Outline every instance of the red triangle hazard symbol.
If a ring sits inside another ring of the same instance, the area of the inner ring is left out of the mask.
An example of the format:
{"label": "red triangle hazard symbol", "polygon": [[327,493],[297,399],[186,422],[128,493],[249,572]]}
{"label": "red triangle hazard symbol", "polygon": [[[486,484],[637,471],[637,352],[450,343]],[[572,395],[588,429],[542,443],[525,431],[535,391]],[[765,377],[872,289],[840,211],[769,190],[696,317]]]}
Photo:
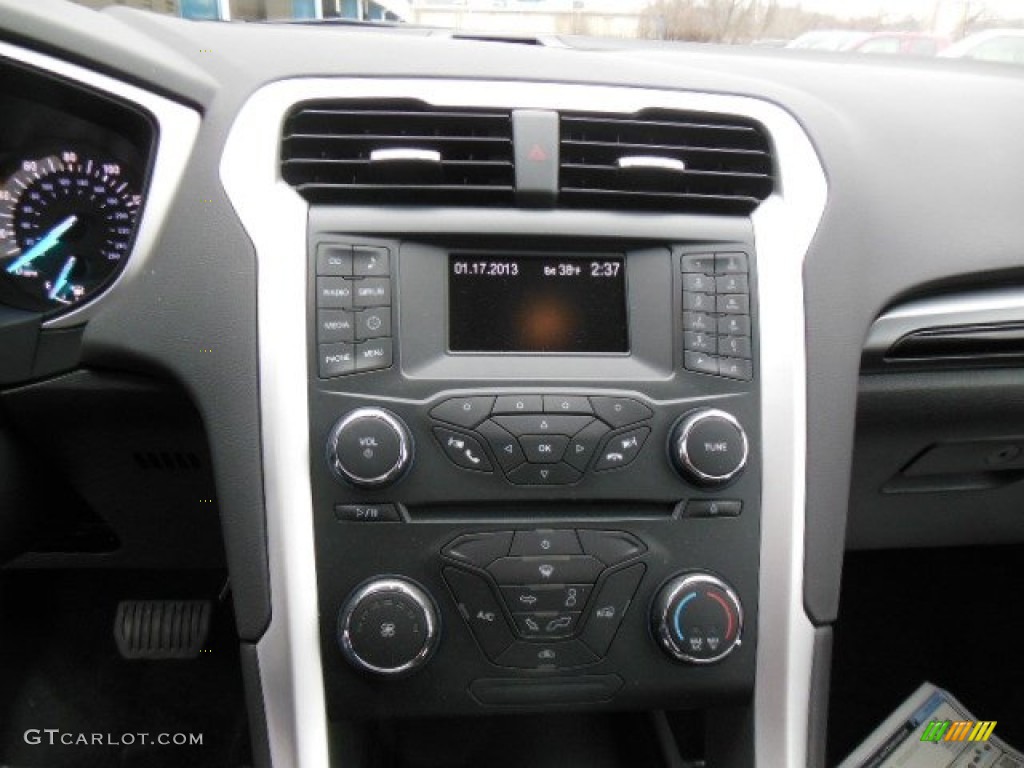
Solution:
{"label": "red triangle hazard symbol", "polygon": [[538,162],[542,162],[547,160],[547,154],[539,144],[534,144],[528,154],[529,161]]}

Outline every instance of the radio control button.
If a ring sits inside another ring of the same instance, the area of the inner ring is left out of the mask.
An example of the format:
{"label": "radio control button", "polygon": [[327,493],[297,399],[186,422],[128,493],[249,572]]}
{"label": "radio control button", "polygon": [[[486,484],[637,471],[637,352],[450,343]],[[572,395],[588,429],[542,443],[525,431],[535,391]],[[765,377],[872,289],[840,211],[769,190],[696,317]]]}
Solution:
{"label": "radio control button", "polygon": [[519,440],[528,461],[532,463],[545,464],[553,464],[561,461],[569,441],[568,437],[561,435],[540,436],[534,435],[520,437]]}
{"label": "radio control button", "polygon": [[355,338],[364,339],[386,338],[391,336],[391,310],[389,306],[380,308],[370,309],[355,313]]}
{"label": "radio control button", "polygon": [[752,362],[749,360],[729,358],[721,358],[719,364],[720,368],[719,371],[720,375],[729,378],[746,381],[752,380],[753,375]]}
{"label": "radio control button", "polygon": [[321,343],[352,342],[354,336],[354,317],[352,312],[345,310],[318,310],[317,315],[317,340]]}
{"label": "radio control button", "polygon": [[[750,337],[740,337],[729,336],[719,338],[718,343],[718,352],[721,356],[748,359],[752,356]],[[722,375],[726,375],[725,371],[724,360],[720,365],[720,371]]]}
{"label": "radio control button", "polygon": [[732,480],[742,472],[748,460],[749,444],[744,430],[735,417],[728,413],[717,409],[698,409],[682,417],[673,429],[669,445],[671,456],[676,467],[686,479],[700,485],[713,486],[722,485]]}
{"label": "radio control button", "polygon": [[716,293],[716,281],[713,275],[699,274],[684,274],[683,279],[683,287],[685,291],[689,291],[701,293]]}
{"label": "radio control button", "polygon": [[695,372],[716,375],[719,373],[719,362],[717,357],[708,354],[697,352],[684,352],[684,365],[687,370]]}
{"label": "radio control button", "polygon": [[703,352],[713,354],[717,351],[717,337],[705,333],[686,331],[684,334],[684,349],[690,351]]}
{"label": "radio control button", "polygon": [[643,554],[646,550],[645,546],[639,539],[625,532],[581,529],[578,533],[583,549],[587,554],[596,557],[610,567]]}
{"label": "radio control button", "polygon": [[508,473],[509,481],[517,485],[534,485],[538,486],[551,485],[565,485],[575,483],[582,477],[582,473],[565,463],[555,464],[527,464],[522,465]]}
{"label": "radio control button", "polygon": [[389,278],[366,278],[354,282],[354,298],[353,303],[355,307],[387,306],[391,304],[391,282]]}
{"label": "radio control button", "polygon": [[608,431],[607,427],[602,421],[595,421],[570,440],[563,457],[565,461],[581,472],[585,471],[597,449],[599,442]]}
{"label": "radio control button", "polygon": [[645,568],[641,563],[609,574],[604,580],[590,605],[581,639],[599,656],[604,656],[607,652],[644,574]]}
{"label": "radio control button", "polygon": [[728,294],[726,295],[718,295],[716,301],[717,312],[727,314],[738,314],[749,315],[749,296],[740,294]]}
{"label": "radio control button", "polygon": [[588,416],[573,416],[553,414],[549,415],[539,414],[535,415],[509,416],[497,416],[492,420],[519,438],[526,435],[546,435],[553,434],[571,436],[576,434],[594,420]]}
{"label": "radio control button", "polygon": [[716,333],[716,318],[711,314],[687,311],[683,313],[683,327],[684,331],[693,331],[707,333]]}
{"label": "radio control button", "polygon": [[356,245],[352,249],[353,273],[357,276],[365,276],[390,275],[390,265],[389,252],[386,248]]}
{"label": "radio control button", "polygon": [[351,344],[343,343],[335,344],[321,344],[318,349],[319,361],[319,374],[321,378],[330,378],[352,373],[355,369],[355,347]]}
{"label": "radio control button", "polygon": [[476,428],[477,433],[481,435],[488,443],[498,462],[504,471],[508,472],[526,461],[526,458],[519,444],[518,440],[492,421],[485,421]]}
{"label": "radio control button", "polygon": [[720,276],[715,279],[716,289],[718,293],[727,294],[744,294],[749,293],[749,288],[748,277],[744,274],[729,274]]}
{"label": "radio control button", "polygon": [[490,414],[491,408],[495,401],[495,397],[466,397],[446,400],[432,409],[430,413],[433,418],[463,427],[470,428],[474,427],[485,419]]}
{"label": "radio control button", "polygon": [[593,588],[593,584],[574,584],[572,585],[550,585],[508,586],[502,587],[501,591],[507,606],[512,612],[525,611],[579,611],[585,606],[587,598]]}
{"label": "radio control button", "polygon": [[488,570],[500,585],[530,585],[550,583],[561,584],[594,582],[604,568],[603,564],[594,557],[583,555],[565,556],[508,557],[496,560],[488,566]]}
{"label": "radio control button", "polygon": [[353,263],[352,252],[352,247],[348,245],[332,244],[321,244],[317,252],[317,275],[326,276],[351,276]]}
{"label": "radio control button", "polygon": [[744,274],[748,272],[748,263],[747,254],[740,252],[732,253],[717,253],[714,260],[716,274]]}
{"label": "radio control button", "polygon": [[684,273],[701,273],[711,275],[715,273],[715,257],[710,254],[684,254],[681,259],[681,271]]}
{"label": "radio control button", "polygon": [[492,592],[487,582],[479,575],[455,568],[449,567],[444,569],[443,575],[456,601],[460,613],[469,626],[472,633],[486,655],[494,662],[512,644],[514,637],[505,619],[499,602]]}
{"label": "radio control button", "polygon": [[350,412],[337,421],[328,436],[327,445],[327,460],[332,471],[337,477],[358,487],[371,488],[381,487],[395,483],[408,468],[412,460],[413,447],[412,439],[404,422],[393,414],[378,408],[360,408]]}
{"label": "radio control button", "polygon": [[725,335],[744,336],[750,336],[751,332],[751,321],[749,316],[733,315],[718,318],[717,330],[719,334]]}
{"label": "radio control button", "polygon": [[583,396],[557,396],[545,395],[543,398],[543,410],[548,413],[585,414],[592,414],[592,409],[591,404],[587,398]]}
{"label": "radio control button", "polygon": [[574,632],[580,616],[580,612],[530,612],[513,614],[516,627],[521,636],[534,639],[567,637]]}
{"label": "radio control button", "polygon": [[626,466],[636,459],[650,432],[646,426],[615,435],[606,443],[595,465],[595,471],[604,471]]}
{"label": "radio control button", "polygon": [[377,339],[375,340],[361,342],[356,345],[356,372],[389,368],[393,363],[393,347],[391,339]]}
{"label": "radio control button", "polygon": [[483,472],[492,472],[492,466],[480,443],[474,437],[436,426],[433,431],[436,439],[449,459],[458,466],[465,469]]}
{"label": "radio control button", "polygon": [[716,311],[716,298],[714,294],[709,294],[683,291],[683,309],[687,311],[703,312],[706,313]]}
{"label": "radio control button", "polygon": [[620,427],[635,423],[653,417],[653,412],[646,405],[633,399],[622,397],[592,397],[591,399],[596,415],[602,420],[614,428]]}
{"label": "radio control button", "polygon": [[548,644],[535,642],[515,641],[495,662],[500,666],[525,669],[546,668],[565,668],[581,666],[597,662],[598,658],[584,645],[578,641],[561,641]]}
{"label": "radio control button", "polygon": [[543,401],[541,395],[515,395],[511,396],[498,396],[491,413],[498,414],[514,414],[519,413],[523,414],[536,413],[540,413],[543,409]]}
{"label": "radio control button", "polygon": [[[583,553],[575,531],[570,529],[516,531],[514,537],[510,552],[511,556],[579,555]],[[541,608],[520,608],[517,610],[546,610]]]}
{"label": "radio control button", "polygon": [[497,559],[507,556],[513,537],[513,532],[509,531],[468,534],[458,537],[447,545],[442,551],[443,555],[454,560],[460,561],[480,568],[484,568]]}
{"label": "radio control button", "polygon": [[316,302],[317,308],[330,309],[351,309],[353,305],[353,281],[342,277],[321,277],[316,280],[317,297]]}

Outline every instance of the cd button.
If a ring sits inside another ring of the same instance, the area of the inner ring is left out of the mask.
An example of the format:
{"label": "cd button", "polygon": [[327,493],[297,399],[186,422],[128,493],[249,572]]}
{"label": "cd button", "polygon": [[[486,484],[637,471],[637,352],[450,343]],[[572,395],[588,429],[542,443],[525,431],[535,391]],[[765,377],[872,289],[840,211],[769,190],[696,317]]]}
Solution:
{"label": "cd button", "polygon": [[508,479],[513,483],[519,485],[562,485],[574,483],[582,477],[582,473],[565,463],[555,464],[527,464],[522,465],[508,473]]}
{"label": "cd button", "polygon": [[495,399],[494,397],[466,397],[446,400],[431,410],[431,416],[436,419],[469,428],[474,427],[485,419],[489,414]]}
{"label": "cd button", "polygon": [[555,396],[545,395],[543,398],[543,410],[548,413],[585,414],[592,414],[592,409],[591,404],[587,398],[582,396]]}
{"label": "cd button", "polygon": [[650,432],[646,426],[613,436],[606,444],[595,466],[595,471],[608,470],[626,466],[636,459]]}
{"label": "cd button", "polygon": [[[550,530],[516,531],[514,537],[510,552],[511,556],[575,555],[583,554],[580,543],[574,530],[559,529]],[[532,610],[545,610],[540,607]]]}
{"label": "cd button", "polygon": [[559,462],[564,454],[569,441],[568,437],[560,435],[542,436],[528,435],[520,438],[519,440],[528,461],[532,463],[552,464]]}
{"label": "cd button", "polygon": [[324,276],[346,276],[352,274],[352,246],[332,244],[319,245],[317,253],[317,274]]}
{"label": "cd button", "polygon": [[543,403],[541,395],[520,395],[518,396],[499,396],[496,400],[492,411],[494,414],[539,413],[543,410]]}
{"label": "cd button", "polygon": [[541,435],[554,434],[571,436],[576,434],[589,424],[593,419],[587,416],[551,415],[543,415],[504,416],[494,417],[494,421],[517,437],[528,435]]}

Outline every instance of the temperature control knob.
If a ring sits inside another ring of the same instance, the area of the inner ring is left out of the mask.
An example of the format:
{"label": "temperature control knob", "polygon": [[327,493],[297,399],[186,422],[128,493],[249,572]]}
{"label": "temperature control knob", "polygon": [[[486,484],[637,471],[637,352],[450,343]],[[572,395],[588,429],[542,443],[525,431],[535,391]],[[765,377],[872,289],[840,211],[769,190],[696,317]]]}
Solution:
{"label": "temperature control knob", "polygon": [[409,466],[412,454],[412,440],[407,428],[399,418],[387,411],[377,408],[362,408],[353,411],[340,419],[331,430],[327,443],[327,459],[332,472],[338,477],[358,487],[371,488],[389,485],[397,481]]}
{"label": "temperature control knob", "polygon": [[694,664],[710,664],[720,661],[739,645],[742,631],[742,608],[736,593],[724,582],[715,576],[701,572],[692,572],[674,577],[659,592],[652,608],[652,630],[656,639],[666,653],[676,659]]}
{"label": "temperature control knob", "polygon": [[438,619],[433,601],[424,589],[409,580],[397,577],[386,577],[372,580],[356,590],[348,599],[339,616],[338,629],[338,641],[342,652],[348,662],[358,669],[385,676],[398,676],[412,673],[426,663],[436,647],[438,639]]}
{"label": "temperature control knob", "polygon": [[749,445],[744,429],[730,413],[714,409],[701,409],[690,413],[683,417],[673,430],[670,442],[670,453],[675,466],[686,479],[703,486],[714,486],[726,484],[740,474],[746,466],[749,450]]}

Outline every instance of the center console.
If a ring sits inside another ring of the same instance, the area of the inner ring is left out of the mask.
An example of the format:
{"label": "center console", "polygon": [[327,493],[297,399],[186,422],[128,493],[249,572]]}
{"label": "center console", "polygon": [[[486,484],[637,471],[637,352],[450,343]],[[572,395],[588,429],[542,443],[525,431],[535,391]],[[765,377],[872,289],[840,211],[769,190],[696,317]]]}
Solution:
{"label": "center console", "polygon": [[747,220],[685,237],[525,232],[395,234],[382,228],[353,230],[330,209],[310,209],[307,270],[309,447],[324,688],[329,720],[561,709],[698,708],[751,701],[755,677],[761,496],[757,259]]}

